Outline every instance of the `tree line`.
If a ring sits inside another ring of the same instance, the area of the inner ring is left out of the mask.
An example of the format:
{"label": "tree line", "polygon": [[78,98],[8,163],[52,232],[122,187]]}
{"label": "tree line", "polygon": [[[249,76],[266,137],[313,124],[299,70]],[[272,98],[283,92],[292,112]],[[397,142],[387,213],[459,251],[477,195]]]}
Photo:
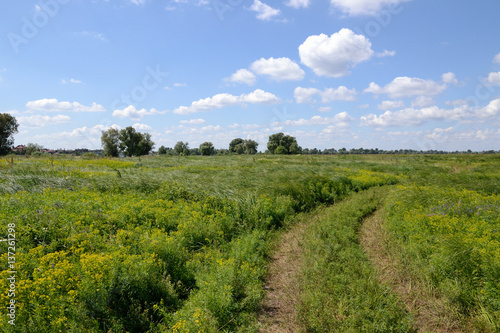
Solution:
{"label": "tree line", "polygon": [[[470,150],[465,151],[421,150],[406,149],[390,150],[355,148],[349,150],[342,148],[337,150],[333,148],[327,149],[308,148],[304,149],[298,145],[296,138],[280,132],[270,135],[265,153],[276,154],[344,155],[351,154],[355,155],[366,154],[498,154],[500,151],[490,150],[479,152],[474,152]],[[149,133],[138,132],[130,126],[120,130],[113,128],[101,132],[101,142],[103,150],[103,155],[112,157],[125,156],[136,156],[147,155],[152,151],[154,144]],[[256,141],[249,139],[235,138],[229,144],[228,149],[216,149],[212,142],[204,142],[197,148],[190,148],[188,142],[178,141],[172,149],[161,145],[156,153],[162,155],[176,155],[180,156],[195,155],[202,155],[207,156],[219,154],[257,154],[259,145]],[[0,155],[6,155],[12,152],[14,141],[14,134],[18,133],[19,125],[15,117],[7,113],[0,113]],[[30,155],[39,153],[43,147],[35,143],[28,143],[23,154]]]}

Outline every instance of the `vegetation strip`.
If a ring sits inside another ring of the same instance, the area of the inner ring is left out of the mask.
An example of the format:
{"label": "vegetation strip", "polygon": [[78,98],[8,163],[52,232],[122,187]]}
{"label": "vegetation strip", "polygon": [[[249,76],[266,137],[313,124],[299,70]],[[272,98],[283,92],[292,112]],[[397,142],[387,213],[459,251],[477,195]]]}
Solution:
{"label": "vegetation strip", "polygon": [[462,332],[467,330],[460,328],[459,323],[456,319],[450,317],[445,305],[445,300],[437,292],[432,290],[421,281],[408,273],[392,252],[389,245],[391,240],[383,224],[384,216],[383,210],[378,210],[364,221],[361,231],[361,240],[363,247],[373,266],[376,268],[380,282],[391,287],[399,296],[403,300],[407,310],[412,314],[415,320],[415,329],[420,332]]}
{"label": "vegetation strip", "polygon": [[323,217],[308,230],[304,239],[304,262],[309,263],[303,267],[301,274],[301,294],[298,310],[298,316],[304,332],[413,332],[412,318],[404,309],[403,305],[396,295],[378,281],[376,273],[359,244],[359,230],[364,218],[374,212],[386,188],[375,188],[355,195],[348,200],[328,209]]}

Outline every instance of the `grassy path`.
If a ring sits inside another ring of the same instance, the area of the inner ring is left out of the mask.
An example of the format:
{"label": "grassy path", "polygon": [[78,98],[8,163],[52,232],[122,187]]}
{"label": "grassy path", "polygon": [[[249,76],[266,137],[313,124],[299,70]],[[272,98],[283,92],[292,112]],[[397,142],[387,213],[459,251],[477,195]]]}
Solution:
{"label": "grassy path", "polygon": [[412,319],[395,293],[377,279],[377,275],[359,242],[360,229],[363,221],[375,211],[379,204],[383,189],[373,189],[357,194],[334,206],[323,208],[313,214],[303,214],[309,217],[309,221],[299,221],[278,240],[278,246],[270,266],[268,285],[269,290],[263,303],[263,311],[259,319],[262,326],[261,332],[409,332],[413,331]]}
{"label": "grassy path", "polygon": [[298,282],[298,274],[302,268],[302,250],[301,243],[304,235],[308,227],[317,220],[324,210],[324,207],[320,207],[315,212],[308,214],[303,214],[291,229],[282,234],[276,242],[277,249],[272,256],[266,285],[267,292],[262,304],[262,310],[259,316],[259,321],[262,326],[259,332],[266,333],[291,333],[301,331],[296,316],[296,307],[300,293],[300,286]]}
{"label": "grassy path", "polygon": [[404,303],[407,309],[413,316],[415,321],[414,326],[418,332],[459,332],[470,331],[468,329],[461,327],[457,321],[449,315],[444,299],[434,292],[421,281],[410,275],[393,256],[389,250],[389,238],[383,226],[383,210],[378,210],[365,220],[361,229],[361,243],[363,248],[377,272],[379,280],[396,292]]}

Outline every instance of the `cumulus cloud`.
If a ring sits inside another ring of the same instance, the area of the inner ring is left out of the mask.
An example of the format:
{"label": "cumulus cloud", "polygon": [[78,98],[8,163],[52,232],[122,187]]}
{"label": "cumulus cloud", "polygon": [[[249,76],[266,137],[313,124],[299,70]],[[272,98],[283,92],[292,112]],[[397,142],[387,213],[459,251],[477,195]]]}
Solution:
{"label": "cumulus cloud", "polygon": [[384,101],[378,105],[377,108],[380,110],[388,110],[404,108],[405,107],[405,103],[402,101]]}
{"label": "cumulus cloud", "polygon": [[477,115],[480,117],[494,117],[500,114],[500,99],[496,99],[492,101],[487,105],[487,106],[478,110]]}
{"label": "cumulus cloud", "polygon": [[377,57],[381,57],[394,56],[396,55],[396,51],[392,51],[384,50],[383,52],[379,52],[374,55]]}
{"label": "cumulus cloud", "polygon": [[495,55],[494,60],[493,58],[493,63],[500,64],[500,53],[496,54],[498,55]]}
{"label": "cumulus cloud", "polygon": [[302,63],[309,67],[319,76],[340,77],[350,74],[350,69],[355,67],[358,63],[369,60],[375,53],[371,48],[371,43],[365,36],[355,34],[352,30],[344,28],[338,32],[333,34],[329,37],[324,34],[309,36],[299,47],[299,53]]}
{"label": "cumulus cloud", "polygon": [[429,107],[435,104],[435,102],[433,98],[428,96],[419,96],[412,101],[411,106],[411,107],[416,108],[422,108]]}
{"label": "cumulus cloud", "polygon": [[316,101],[311,97],[318,95],[321,99],[321,103],[329,103],[336,100],[351,101],[355,100],[356,93],[356,89],[349,89],[344,86],[340,86],[336,89],[328,88],[322,91],[316,88],[309,88],[297,87],[294,91],[294,97],[297,103],[310,103]]}
{"label": "cumulus cloud", "polygon": [[272,126],[306,126],[323,125],[342,124],[342,126],[346,126],[354,120],[347,112],[342,112],[337,114],[333,117],[328,117],[314,116],[309,119],[288,120],[281,122],[274,122]]}
{"label": "cumulus cloud", "polygon": [[239,70],[232,74],[227,80],[234,83],[242,83],[246,84],[250,86],[254,85],[256,81],[256,78],[254,74],[250,71],[246,69],[239,69]]}
{"label": "cumulus cloud", "polygon": [[153,108],[149,110],[149,111],[143,108],[143,109],[138,110],[132,105],[129,106],[123,109],[118,109],[113,111],[112,116],[120,118],[129,118],[136,121],[139,120],[145,116],[152,115],[163,114],[167,112],[165,111],[159,111]]}
{"label": "cumulus cloud", "polygon": [[292,7],[296,9],[309,7],[310,1],[311,0],[289,0],[286,4],[287,6]]}
{"label": "cumulus cloud", "polygon": [[243,94],[239,96],[235,96],[230,94],[224,93],[219,94],[192,102],[190,106],[180,106],[173,111],[173,113],[186,115],[198,112],[205,112],[226,107],[244,105],[247,103],[256,104],[273,104],[277,103],[281,100],[272,93],[266,92],[260,89],[258,89],[248,94]]}
{"label": "cumulus cloud", "polygon": [[56,98],[52,99],[43,99],[35,101],[31,101],[26,104],[27,109],[31,111],[61,112],[105,112],[106,110],[103,106],[98,104],[94,103],[90,106],[85,106],[77,102],[71,102],[63,101],[59,102]]}
{"label": "cumulus cloud", "polygon": [[72,78],[68,81],[64,79],[61,80],[61,83],[64,84],[72,83],[73,84],[79,84],[83,82],[81,80],[77,80],[77,79]]}
{"label": "cumulus cloud", "polygon": [[361,117],[361,124],[367,126],[416,126],[428,121],[435,120],[459,120],[473,115],[473,111],[468,106],[464,105],[451,109],[442,109],[436,106],[418,109],[412,108],[406,108],[395,112],[387,111],[380,115],[371,114]]}
{"label": "cumulus cloud", "polygon": [[200,118],[200,119],[181,120],[180,123],[183,124],[190,124],[194,125],[203,124],[205,123],[205,120]]}
{"label": "cumulus cloud", "polygon": [[396,6],[403,2],[412,1],[410,0],[330,0],[332,5],[339,9],[346,14],[351,16],[370,15],[375,15],[379,12],[385,7],[390,6]]}
{"label": "cumulus cloud", "polygon": [[151,126],[150,126],[146,124],[136,123],[131,126],[138,131],[149,131],[153,130]]}
{"label": "cumulus cloud", "polygon": [[496,85],[500,85],[500,70],[499,72],[495,72],[489,73],[487,80],[490,83]]}
{"label": "cumulus cloud", "polygon": [[442,75],[442,79],[444,83],[458,85],[459,83],[458,79],[457,79],[455,74],[453,72],[449,72]]}
{"label": "cumulus cloud", "polygon": [[26,127],[30,127],[35,128],[44,127],[50,125],[60,124],[69,122],[72,119],[68,116],[64,115],[49,116],[37,115],[30,116],[22,116],[17,119],[20,125]]}
{"label": "cumulus cloud", "polygon": [[368,92],[376,95],[385,94],[392,98],[399,98],[417,96],[432,96],[437,95],[444,91],[447,87],[446,84],[440,84],[432,80],[426,80],[418,78],[406,77],[398,77],[384,87],[381,87],[372,81],[368,88],[363,91]]}
{"label": "cumulus cloud", "polygon": [[261,20],[270,20],[275,17],[279,15],[280,15],[280,10],[276,9],[275,9],[264,3],[259,0],[254,0],[254,1],[252,5],[249,9],[256,12],[257,14],[257,18]]}
{"label": "cumulus cloud", "polygon": [[254,62],[250,65],[250,69],[255,73],[259,75],[265,75],[269,76],[273,80],[277,81],[294,80],[292,81],[300,80],[304,78],[305,72],[294,62],[290,59],[285,57],[279,58],[272,58],[266,59],[262,58]]}

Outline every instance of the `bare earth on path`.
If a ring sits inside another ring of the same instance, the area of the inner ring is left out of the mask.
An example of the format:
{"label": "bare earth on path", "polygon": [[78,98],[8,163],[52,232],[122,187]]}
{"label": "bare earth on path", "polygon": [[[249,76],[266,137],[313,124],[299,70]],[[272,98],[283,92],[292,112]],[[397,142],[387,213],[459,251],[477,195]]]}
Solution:
{"label": "bare earth on path", "polygon": [[377,210],[373,215],[365,219],[361,230],[360,241],[366,254],[379,274],[379,280],[390,287],[397,293],[405,304],[408,311],[414,315],[415,321],[415,328],[420,332],[464,332],[464,328],[461,328],[456,320],[452,319],[446,312],[445,301],[424,287],[422,282],[411,278],[408,273],[404,272],[396,260],[389,252],[387,248],[387,241],[388,237],[383,226],[383,214],[381,210]]}
{"label": "bare earth on path", "polygon": [[259,315],[259,321],[262,326],[259,332],[272,333],[295,333],[300,331],[300,326],[297,321],[295,309],[300,293],[300,287],[297,279],[297,275],[300,271],[302,262],[300,242],[308,226],[316,220],[315,215],[308,215],[312,219],[308,221],[300,220],[289,230],[282,234],[277,242],[277,248],[272,256],[267,279],[266,284],[267,293],[262,303],[262,309]]}

